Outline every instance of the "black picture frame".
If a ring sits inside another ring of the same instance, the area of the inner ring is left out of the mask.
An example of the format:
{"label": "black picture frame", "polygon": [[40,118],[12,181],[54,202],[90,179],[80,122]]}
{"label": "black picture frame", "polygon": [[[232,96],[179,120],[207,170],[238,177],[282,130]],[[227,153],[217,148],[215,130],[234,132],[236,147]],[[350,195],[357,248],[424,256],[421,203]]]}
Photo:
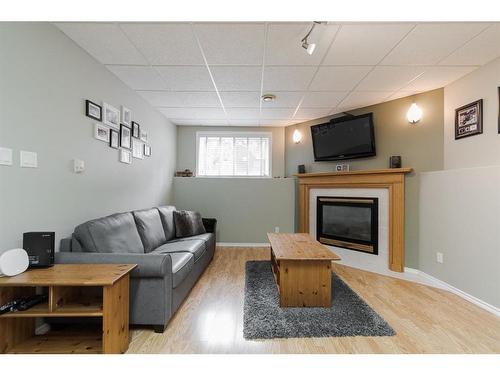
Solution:
{"label": "black picture frame", "polygon": [[463,106],[455,110],[455,140],[483,133],[483,99],[481,99]]}
{"label": "black picture frame", "polygon": [[149,145],[145,144],[144,145],[144,156],[150,157],[151,155],[151,147]]}
{"label": "black picture frame", "polygon": [[[102,106],[99,105],[89,100],[86,100],[85,103],[85,113],[87,117],[100,121],[102,121]],[[91,112],[90,110],[91,106],[96,107],[99,109],[99,116],[94,116]]]}
{"label": "black picture frame", "polygon": [[119,132],[113,129],[110,129],[110,134],[109,145],[110,147],[115,149],[119,149],[120,143],[120,137]]}
{"label": "black picture frame", "polygon": [[125,125],[124,124],[120,124],[120,147],[131,150],[132,148],[132,144],[131,129]]}
{"label": "black picture frame", "polygon": [[140,139],[140,125],[136,122],[132,121],[132,137]]}

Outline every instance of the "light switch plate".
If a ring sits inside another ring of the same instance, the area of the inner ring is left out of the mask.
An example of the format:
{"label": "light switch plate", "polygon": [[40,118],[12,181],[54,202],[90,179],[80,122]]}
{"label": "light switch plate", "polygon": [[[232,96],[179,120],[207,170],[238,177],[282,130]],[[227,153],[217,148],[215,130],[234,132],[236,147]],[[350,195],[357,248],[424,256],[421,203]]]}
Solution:
{"label": "light switch plate", "polygon": [[11,166],[13,163],[13,154],[12,150],[13,149],[0,147],[0,165],[2,165]]}
{"label": "light switch plate", "polygon": [[20,151],[20,166],[26,168],[37,168],[38,166],[37,157],[37,153],[33,152],[25,151]]}

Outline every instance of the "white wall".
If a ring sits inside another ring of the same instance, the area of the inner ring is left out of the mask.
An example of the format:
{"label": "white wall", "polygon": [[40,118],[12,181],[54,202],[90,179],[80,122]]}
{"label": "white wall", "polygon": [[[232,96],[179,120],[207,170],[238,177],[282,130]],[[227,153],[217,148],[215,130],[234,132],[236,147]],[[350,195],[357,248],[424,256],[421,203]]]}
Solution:
{"label": "white wall", "polygon": [[[498,91],[500,83],[500,58],[472,72],[466,76],[445,87],[444,92],[444,169],[475,167],[479,166],[500,165],[500,135],[498,131],[499,102]],[[454,139],[455,109],[482,98],[483,100],[483,134],[468,137],[457,140]]]}
{"label": "white wall", "polygon": [[[420,200],[420,270],[450,284],[492,305],[500,308],[500,167],[494,166],[421,173]],[[436,263],[437,251],[444,253],[444,264]]]}
{"label": "white wall", "polygon": [[[169,202],[172,195],[172,183],[176,154],[176,128],[145,101],[50,23],[0,23],[0,146],[14,149],[14,166],[0,166],[0,251],[22,245],[22,233],[28,231],[56,231],[57,245],[60,238],[71,234],[75,226],[87,220],[116,212],[149,207]],[[134,159],[132,166],[118,162],[118,151],[93,138],[93,120],[85,116],[84,107],[85,98],[99,103],[104,100],[115,106],[125,105],[133,111],[133,117],[148,130],[152,148],[152,157],[144,160]],[[38,152],[39,169],[31,169],[19,167],[19,150]],[[86,171],[81,174],[72,173],[72,161],[76,157],[86,162]]]}

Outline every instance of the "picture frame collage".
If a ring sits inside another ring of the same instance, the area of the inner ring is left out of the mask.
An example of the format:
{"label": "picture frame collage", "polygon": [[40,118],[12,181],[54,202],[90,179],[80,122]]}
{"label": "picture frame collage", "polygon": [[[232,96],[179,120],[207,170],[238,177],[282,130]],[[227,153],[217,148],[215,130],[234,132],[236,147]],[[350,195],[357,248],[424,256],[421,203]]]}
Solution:
{"label": "picture frame collage", "polygon": [[132,164],[132,158],[143,159],[151,156],[151,146],[148,142],[148,132],[142,128],[138,122],[132,120],[132,111],[128,108],[122,105],[120,110],[108,103],[104,102],[100,105],[86,98],[85,103],[85,115],[90,118],[96,121],[94,124],[94,138],[100,141],[107,143],[110,148],[115,149],[119,151],[119,161],[126,164]]}

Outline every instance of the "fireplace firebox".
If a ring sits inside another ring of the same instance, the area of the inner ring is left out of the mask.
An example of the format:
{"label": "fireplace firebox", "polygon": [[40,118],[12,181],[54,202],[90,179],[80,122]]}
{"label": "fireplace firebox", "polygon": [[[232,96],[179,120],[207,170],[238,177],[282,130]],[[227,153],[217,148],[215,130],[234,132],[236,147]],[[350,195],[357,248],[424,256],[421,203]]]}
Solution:
{"label": "fireplace firebox", "polygon": [[378,198],[364,197],[317,197],[317,239],[320,243],[376,255],[378,254]]}

